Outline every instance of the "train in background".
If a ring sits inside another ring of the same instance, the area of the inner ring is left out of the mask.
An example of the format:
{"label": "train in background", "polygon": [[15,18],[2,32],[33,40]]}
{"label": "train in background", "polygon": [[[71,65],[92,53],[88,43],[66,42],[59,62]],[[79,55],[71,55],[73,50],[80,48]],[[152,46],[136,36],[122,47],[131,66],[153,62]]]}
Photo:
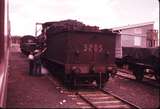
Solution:
{"label": "train in background", "polygon": [[26,35],[24,36],[20,39],[20,48],[22,53],[26,55],[30,54],[30,52],[32,52],[37,48],[38,48],[39,43],[38,45],[37,40],[34,36],[30,35]]}
{"label": "train in background", "polygon": [[[154,22],[143,22],[145,23],[134,24],[118,27],[112,28],[113,31],[116,31],[120,33],[120,36],[117,37],[116,42],[116,63],[118,67],[127,66],[129,66],[130,69],[133,73],[138,81],[143,80],[143,76],[147,74],[151,75],[153,74],[158,81],[159,75],[159,71],[157,71],[159,62],[157,62],[154,60],[157,59],[158,61],[159,55],[158,57],[157,52],[159,52],[158,45],[158,32],[155,28],[154,30]],[[154,70],[154,73],[151,72],[153,72]],[[154,62],[154,66],[153,64]],[[150,72],[148,72],[149,70]],[[152,58],[153,57],[155,58]],[[156,63],[156,66],[155,64]]]}
{"label": "train in background", "polygon": [[81,84],[90,84],[95,81],[98,87],[103,87],[108,80],[109,78],[109,73],[115,72],[114,66],[115,56],[115,39],[118,34],[108,30],[102,31],[98,29],[100,28],[90,26],[86,26],[86,25],[76,21],[72,20],[65,20],[67,21],[53,22],[47,22],[41,25],[43,26],[42,35],[39,36],[39,39],[45,39],[47,49],[46,50],[43,55],[43,60],[47,66],[49,70],[51,70],[52,73],[60,75],[66,84],[66,85],[70,85],[70,87],[75,87]]}
{"label": "train in background", "polygon": [[135,76],[137,81],[142,81],[144,76],[145,75],[149,75],[154,76],[157,81],[160,82],[160,47],[147,48],[133,47],[123,47],[122,49],[123,57],[118,59],[116,59],[116,63],[118,67],[122,68],[122,67],[127,65],[129,69],[130,70],[132,71],[134,76]]}
{"label": "train in background", "polygon": [[10,30],[9,13],[8,0],[0,0],[0,17],[1,15],[0,22],[0,108],[4,108],[6,103],[7,93],[7,87],[8,69],[9,54],[10,42]]}

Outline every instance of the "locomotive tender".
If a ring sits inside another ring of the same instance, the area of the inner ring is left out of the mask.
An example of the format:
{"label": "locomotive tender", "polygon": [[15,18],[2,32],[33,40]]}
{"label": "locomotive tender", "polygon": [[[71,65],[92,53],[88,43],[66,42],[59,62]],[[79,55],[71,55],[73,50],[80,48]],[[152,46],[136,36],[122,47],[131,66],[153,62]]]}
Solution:
{"label": "locomotive tender", "polygon": [[[103,87],[106,82],[109,78],[109,73],[113,72],[115,70],[113,66],[114,65],[115,55],[115,38],[118,34],[108,30],[108,31],[103,32],[94,28],[90,27],[89,28],[88,30],[84,29],[82,31],[82,26],[80,30],[76,28],[75,30],[72,24],[72,29],[64,28],[60,27],[56,25],[56,29],[55,26],[51,26],[47,29],[45,34],[46,38],[46,44],[47,48],[44,54],[43,58],[48,66],[49,66],[49,69],[54,69],[53,73],[57,72],[58,74],[62,76],[67,85],[71,85],[76,86],[80,84],[78,83],[85,83],[89,84],[93,82],[94,81],[96,81],[98,87]],[[42,27],[46,27],[45,24],[49,25],[47,24],[49,23],[44,23]]]}

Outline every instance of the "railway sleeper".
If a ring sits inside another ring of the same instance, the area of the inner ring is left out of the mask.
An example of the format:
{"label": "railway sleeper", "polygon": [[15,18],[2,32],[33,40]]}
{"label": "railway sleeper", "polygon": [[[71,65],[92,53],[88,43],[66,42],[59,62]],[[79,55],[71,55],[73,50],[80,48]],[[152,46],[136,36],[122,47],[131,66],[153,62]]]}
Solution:
{"label": "railway sleeper", "polygon": [[94,86],[96,81],[96,86],[99,88],[103,88],[105,84],[108,80],[109,78],[109,74],[100,74],[102,75],[98,74],[86,74],[88,75],[82,74],[67,74],[69,75],[65,75],[64,80],[65,85],[68,87],[73,88],[77,88],[79,86]]}

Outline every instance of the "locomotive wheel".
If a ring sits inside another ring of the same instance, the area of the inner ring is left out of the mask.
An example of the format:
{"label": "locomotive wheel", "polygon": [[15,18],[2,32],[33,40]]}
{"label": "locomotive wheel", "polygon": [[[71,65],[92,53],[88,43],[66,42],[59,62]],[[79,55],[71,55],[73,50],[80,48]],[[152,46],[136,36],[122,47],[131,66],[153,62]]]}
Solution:
{"label": "locomotive wheel", "polygon": [[72,89],[76,89],[77,87],[77,79],[75,78],[75,74],[74,76],[72,75],[67,75],[65,78],[65,84],[68,88]]}
{"label": "locomotive wheel", "polygon": [[104,88],[105,84],[106,83],[101,81],[101,82],[98,80],[96,80],[97,86],[97,88]]}
{"label": "locomotive wheel", "polygon": [[155,74],[156,81],[159,82],[160,82],[160,74],[158,73],[159,74]]}
{"label": "locomotive wheel", "polygon": [[71,79],[70,75],[65,75],[64,78],[64,85],[68,87],[66,88],[72,88],[72,77]]}
{"label": "locomotive wheel", "polygon": [[106,81],[108,81],[109,77],[109,73],[106,73],[106,74],[102,76],[101,74],[102,77],[101,78],[99,74],[99,76],[96,80],[97,86],[97,88],[103,88],[105,85]]}
{"label": "locomotive wheel", "polygon": [[73,87],[76,88],[77,86],[77,81],[75,77],[73,80]]}
{"label": "locomotive wheel", "polygon": [[106,81],[110,80],[109,79],[109,73],[104,74],[106,75]]}
{"label": "locomotive wheel", "polygon": [[142,80],[144,76],[144,71],[142,70],[138,70],[134,71],[134,76],[135,76],[137,81],[142,81]]}

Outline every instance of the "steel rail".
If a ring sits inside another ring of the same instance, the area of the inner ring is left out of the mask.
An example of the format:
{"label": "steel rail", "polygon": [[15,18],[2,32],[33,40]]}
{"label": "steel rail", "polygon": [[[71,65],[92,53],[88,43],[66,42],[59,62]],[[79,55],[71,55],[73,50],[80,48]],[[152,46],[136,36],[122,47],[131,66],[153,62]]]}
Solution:
{"label": "steel rail", "polygon": [[120,97],[114,94],[107,91],[103,89],[100,89],[100,91],[104,92],[102,93],[108,94],[123,102],[126,104],[127,104],[131,106],[136,109],[140,109],[142,108],[138,106]]}
{"label": "steel rail", "polygon": [[[102,92],[104,94],[109,95],[122,102],[123,103],[128,105],[132,107],[130,108],[136,109],[140,109],[142,108],[138,106],[120,97],[107,91],[103,89],[98,89],[98,91]],[[77,95],[83,100],[87,103],[92,107],[95,109],[98,109],[98,106],[95,105],[91,102],[93,101],[91,101],[86,98],[85,99],[85,95],[82,95],[78,92],[76,92],[76,96]]]}
{"label": "steel rail", "polygon": [[[117,69],[117,71],[123,72],[127,74],[131,74],[129,73],[130,71],[123,70],[121,69]],[[153,81],[157,81],[156,80],[144,77],[142,78],[148,79]],[[134,76],[134,75],[133,74],[133,76]]]}
{"label": "steel rail", "polygon": [[[102,92],[102,93],[107,95],[107,94],[115,98],[116,99],[117,99],[125,104],[129,105],[130,106],[132,107],[130,108],[138,109],[142,109],[138,106],[137,106],[134,104],[118,96],[103,89],[98,89],[98,91]],[[98,109],[98,105],[97,107],[96,105],[91,102],[93,101],[88,100],[85,96],[85,95],[80,94],[78,91],[74,93],[76,94],[74,95],[77,95],[85,102],[91,106],[91,108]],[[55,80],[54,82],[50,77],[46,76],[53,84],[55,84]]]}
{"label": "steel rail", "polygon": [[79,93],[78,92],[74,93],[77,95],[83,100],[87,103],[92,107],[95,109],[97,109],[97,107],[92,103]]}
{"label": "steel rail", "polygon": [[160,85],[155,85],[146,81],[136,81],[136,80],[122,75],[118,74],[115,74],[118,76],[126,79],[131,80],[135,82],[140,83],[146,85],[148,85],[155,88],[160,88]]}

